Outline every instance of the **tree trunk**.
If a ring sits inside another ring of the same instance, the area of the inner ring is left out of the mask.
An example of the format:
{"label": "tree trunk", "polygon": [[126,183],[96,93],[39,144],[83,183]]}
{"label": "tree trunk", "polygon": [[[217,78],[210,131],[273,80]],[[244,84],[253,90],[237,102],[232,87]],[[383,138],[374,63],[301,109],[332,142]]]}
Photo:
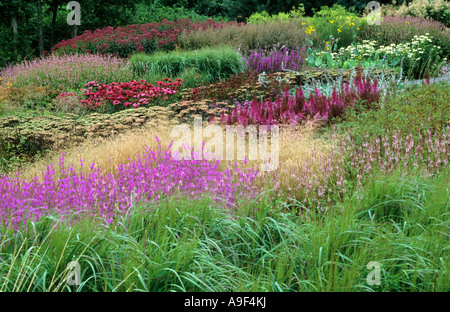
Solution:
{"label": "tree trunk", "polygon": [[17,53],[17,49],[18,35],[18,28],[17,19],[15,15],[14,14],[11,18],[11,24],[13,31],[13,44],[15,53]]}
{"label": "tree trunk", "polygon": [[38,0],[38,14],[39,40],[39,51],[41,58],[43,55],[44,48],[43,43],[43,28],[42,23],[43,25],[42,18],[42,0]]}
{"label": "tree trunk", "polygon": [[52,4],[52,15],[51,34],[51,46],[53,47],[55,43],[55,31],[57,14],[58,6],[58,2],[57,0],[53,0],[51,6]]}
{"label": "tree trunk", "polygon": [[11,25],[13,29],[14,37],[14,39],[17,39],[18,29],[17,19],[15,15],[11,17]]}

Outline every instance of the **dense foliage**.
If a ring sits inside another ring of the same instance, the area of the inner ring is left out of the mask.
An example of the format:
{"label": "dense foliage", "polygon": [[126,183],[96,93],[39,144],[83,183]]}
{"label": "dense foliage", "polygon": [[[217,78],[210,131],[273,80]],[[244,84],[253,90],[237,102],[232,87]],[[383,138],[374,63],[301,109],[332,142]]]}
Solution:
{"label": "dense foliage", "polygon": [[[170,0],[110,1],[109,6],[90,0],[81,0],[82,25],[67,25],[65,3],[59,0],[37,0],[33,4],[18,0],[0,2],[5,18],[0,21],[0,104],[0,291],[346,291],[448,291],[449,166],[450,144],[448,5],[442,1],[413,0],[402,6],[383,5],[379,25],[371,25],[365,2],[359,0],[319,1],[211,0]],[[81,283],[70,286],[66,277],[73,260],[79,262]],[[380,283],[371,284],[367,264],[375,260],[382,266]]]}
{"label": "dense foliage", "polygon": [[183,31],[191,32],[195,30],[216,29],[236,24],[232,22],[227,23],[223,22],[218,23],[209,18],[206,22],[191,22],[188,17],[182,20],[180,19],[175,22],[164,20],[159,23],[151,23],[140,25],[128,25],[124,27],[107,27],[102,29],[98,29],[93,32],[87,31],[81,35],[71,39],[63,41],[54,46],[51,51],[57,54],[86,53],[94,53],[109,54],[126,57],[135,52],[140,52],[151,53],[158,50],[165,51],[173,50],[177,44],[178,35]]}

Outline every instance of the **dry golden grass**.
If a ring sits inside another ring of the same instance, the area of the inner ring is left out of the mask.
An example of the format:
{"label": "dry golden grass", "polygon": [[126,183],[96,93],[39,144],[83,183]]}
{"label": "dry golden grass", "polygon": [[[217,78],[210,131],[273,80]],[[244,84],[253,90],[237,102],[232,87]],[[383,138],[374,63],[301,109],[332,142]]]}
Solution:
{"label": "dry golden grass", "polygon": [[[179,38],[181,47],[188,49],[199,49],[203,47],[225,46],[230,46],[236,48],[240,47],[240,50],[243,55],[247,55],[251,49],[256,49],[260,46],[264,48],[265,46],[270,47],[279,43],[284,43],[289,49],[294,49],[298,46],[300,47],[305,43],[306,35],[305,30],[308,28],[306,24],[299,20],[292,20],[289,22],[276,22],[265,24],[248,24],[244,26],[239,26],[233,25],[228,27],[217,29],[212,29],[196,31],[188,33],[184,32],[180,34]],[[315,33],[307,36],[317,44],[317,37]]]}
{"label": "dry golden grass", "polygon": [[[21,176],[29,181],[36,176],[40,177],[48,165],[54,164],[56,171],[62,153],[64,152],[65,164],[75,164],[74,168],[79,172],[80,168],[79,163],[82,158],[85,165],[84,170],[88,171],[90,166],[93,162],[106,173],[116,173],[119,164],[125,164],[137,158],[137,154],[143,154],[147,146],[152,150],[156,150],[158,146],[155,136],[160,139],[162,147],[166,148],[172,140],[178,140],[170,136],[173,126],[167,123],[160,123],[157,127],[153,121],[145,125],[143,129],[136,129],[127,131],[110,138],[101,140],[97,139],[91,139],[72,147],[53,151],[46,157],[21,169]],[[315,131],[317,126],[312,123],[306,123],[305,125],[294,127],[281,126],[280,131],[279,158],[281,165],[278,169],[278,174],[275,175],[283,186],[293,183],[291,177],[293,173],[298,176],[303,172],[306,159],[311,160],[310,169],[320,177],[320,169],[318,163],[314,163],[314,159],[320,160],[326,158],[332,147],[331,143],[323,139],[315,137]],[[241,168],[246,167],[260,168],[261,160],[250,160],[245,165],[238,161]],[[220,168],[225,169],[236,161],[221,160]],[[226,146],[226,138],[224,134],[223,150],[225,156]],[[191,145],[193,145],[193,125],[190,124],[192,137]],[[248,137],[246,143],[246,155],[248,159]],[[271,141],[269,137],[267,146],[270,152]],[[237,140],[234,139],[235,153],[237,149]],[[204,138],[207,143],[209,138]]]}
{"label": "dry golden grass", "polygon": [[80,166],[80,159],[82,159],[86,170],[89,170],[90,165],[94,163],[103,170],[104,173],[116,173],[119,164],[126,164],[131,160],[136,159],[137,154],[143,154],[147,145],[151,149],[158,149],[158,144],[154,136],[160,137],[162,147],[166,147],[170,141],[170,127],[166,122],[156,127],[151,127],[150,124],[154,125],[154,121],[146,124],[142,129],[135,129],[127,131],[106,139],[97,138],[93,139],[89,139],[77,145],[52,151],[45,157],[34,163],[28,165],[21,169],[21,177],[30,180],[36,176],[41,176],[41,172],[46,170],[46,167],[51,164],[57,167],[63,151],[64,153],[65,165],[74,164],[74,168],[79,172]]}

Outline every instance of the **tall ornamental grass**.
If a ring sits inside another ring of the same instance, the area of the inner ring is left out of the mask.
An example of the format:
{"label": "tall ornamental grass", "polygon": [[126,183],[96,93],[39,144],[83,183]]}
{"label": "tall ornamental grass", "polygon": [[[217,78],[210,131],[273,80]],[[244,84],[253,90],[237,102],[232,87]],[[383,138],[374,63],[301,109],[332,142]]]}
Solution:
{"label": "tall ornamental grass", "polygon": [[184,32],[180,34],[179,39],[180,46],[187,49],[198,49],[207,47],[230,46],[241,51],[243,56],[248,56],[251,50],[257,50],[259,47],[272,46],[276,44],[286,45],[287,48],[294,49],[298,46],[302,46],[305,42],[306,38],[310,38],[314,41],[316,37],[315,32],[308,34],[305,32],[309,29],[307,24],[300,20],[292,20],[288,22],[276,22],[264,24],[249,24],[241,26],[235,25],[218,29],[210,29],[203,31]]}
{"label": "tall ornamental grass", "polygon": [[152,81],[152,77],[156,77],[161,76],[173,78],[180,77],[187,71],[194,71],[195,74],[202,75],[209,82],[215,82],[227,78],[232,75],[241,72],[245,70],[244,62],[240,54],[232,48],[223,47],[218,49],[204,49],[193,51],[178,51],[167,53],[160,52],[149,55],[138,54],[131,57],[129,61],[131,69],[140,77],[146,77],[148,81]]}
{"label": "tall ornamental grass", "polygon": [[[340,203],[332,206],[326,214],[312,210],[305,214],[300,203],[287,204],[283,202],[269,200],[270,191],[260,195],[268,200],[257,202],[239,202],[240,212],[235,218],[229,218],[212,199],[195,200],[170,198],[165,204],[136,205],[130,213],[109,226],[101,226],[97,219],[87,218],[71,226],[60,222],[55,228],[50,217],[27,223],[17,232],[1,229],[0,250],[0,291],[74,291],[78,292],[95,291],[146,291],[161,292],[174,291],[199,292],[208,291],[310,292],[321,291],[395,292],[449,291],[449,277],[448,236],[448,173],[432,180],[425,180],[415,175],[407,177],[392,174],[380,176],[364,185],[360,192],[364,199],[349,195]],[[80,285],[68,285],[67,280],[70,270],[67,264],[77,260],[80,270]],[[380,265],[380,284],[368,284],[370,269],[367,264],[376,260]]]}
{"label": "tall ornamental grass", "polygon": [[10,67],[4,68],[0,73],[1,78],[11,80],[14,86],[20,87],[32,84],[39,86],[48,86],[52,88],[62,88],[66,90],[76,90],[81,88],[90,81],[96,81],[107,84],[115,82],[132,80],[132,74],[127,68],[125,62],[116,57],[87,54],[83,55],[76,54],[59,56],[53,55],[42,58],[37,58],[32,61],[25,61]]}

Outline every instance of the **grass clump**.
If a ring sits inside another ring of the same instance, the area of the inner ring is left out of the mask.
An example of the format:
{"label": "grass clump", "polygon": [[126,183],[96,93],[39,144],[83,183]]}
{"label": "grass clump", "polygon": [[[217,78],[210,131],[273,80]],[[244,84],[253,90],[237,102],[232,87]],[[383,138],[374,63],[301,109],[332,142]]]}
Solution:
{"label": "grass clump", "polygon": [[345,123],[338,124],[338,128],[350,130],[355,140],[361,140],[366,136],[374,137],[383,135],[386,129],[394,131],[400,130],[402,134],[411,133],[416,137],[420,134],[425,137],[428,128],[432,132],[440,132],[447,126],[450,119],[450,106],[448,100],[450,94],[449,83],[444,82],[428,85],[415,85],[408,89],[403,93],[396,94],[391,94],[384,103],[380,103],[377,109],[365,111],[360,111],[357,106],[346,111],[344,115]]}
{"label": "grass clump", "polygon": [[[196,80],[201,80],[205,83],[210,83],[225,79],[232,75],[244,71],[245,67],[243,59],[238,52],[230,48],[223,47],[216,50],[210,49],[203,49],[196,51],[178,51],[167,53],[160,52],[151,55],[139,54],[134,55],[130,58],[129,63],[135,74],[143,78],[145,77],[147,81],[152,81],[156,78],[161,76],[173,78],[179,78],[185,80],[185,86],[195,85]],[[196,75],[202,78],[193,79]]]}
{"label": "grass clump", "polygon": [[[303,46],[308,35],[305,32],[308,28],[306,24],[300,20],[291,20],[287,22],[275,22],[264,24],[248,24],[243,26],[233,25],[225,28],[194,31],[189,33],[185,32],[181,33],[179,37],[179,42],[181,47],[187,49],[198,49],[206,47],[211,47],[230,46],[236,49],[239,48],[241,53],[245,56],[249,55],[251,50],[256,50],[260,47],[271,47],[277,44],[284,45],[290,50]],[[316,34],[312,33],[310,37],[314,40]]]}
{"label": "grass clump", "polygon": [[[448,179],[443,176],[435,180],[421,180],[413,177],[403,179],[393,176],[379,176],[377,181],[365,184],[359,194],[351,194],[341,203],[323,214],[312,211],[305,212],[300,204],[288,205],[270,200],[270,192],[261,195],[261,200],[248,203],[240,202],[233,215],[226,214],[221,206],[207,198],[196,200],[172,197],[159,205],[143,206],[139,203],[131,207],[129,213],[108,226],[101,226],[101,220],[87,220],[71,225],[58,224],[57,228],[52,227],[49,217],[26,225],[15,235],[3,227],[0,248],[0,289],[6,291],[232,291],[448,291],[448,252],[446,248],[446,230],[448,226]],[[80,285],[66,285],[67,264],[74,260],[80,263]],[[369,285],[367,264],[372,261],[380,262],[380,285]],[[399,204],[398,219],[378,208],[383,202],[387,205]],[[359,204],[361,200],[357,195],[363,196],[364,206]],[[405,201],[404,195],[412,196]]]}
{"label": "grass clump", "polygon": [[34,59],[33,61],[25,61],[17,64],[11,67],[7,67],[0,71],[0,77],[11,82],[14,87],[20,87],[32,85],[39,86],[48,87],[52,89],[62,89],[67,91],[80,89],[87,83],[91,81],[98,81],[106,84],[119,81],[130,81],[132,77],[131,73],[120,58],[88,54],[84,55],[75,54],[59,56],[53,55],[47,57]]}

